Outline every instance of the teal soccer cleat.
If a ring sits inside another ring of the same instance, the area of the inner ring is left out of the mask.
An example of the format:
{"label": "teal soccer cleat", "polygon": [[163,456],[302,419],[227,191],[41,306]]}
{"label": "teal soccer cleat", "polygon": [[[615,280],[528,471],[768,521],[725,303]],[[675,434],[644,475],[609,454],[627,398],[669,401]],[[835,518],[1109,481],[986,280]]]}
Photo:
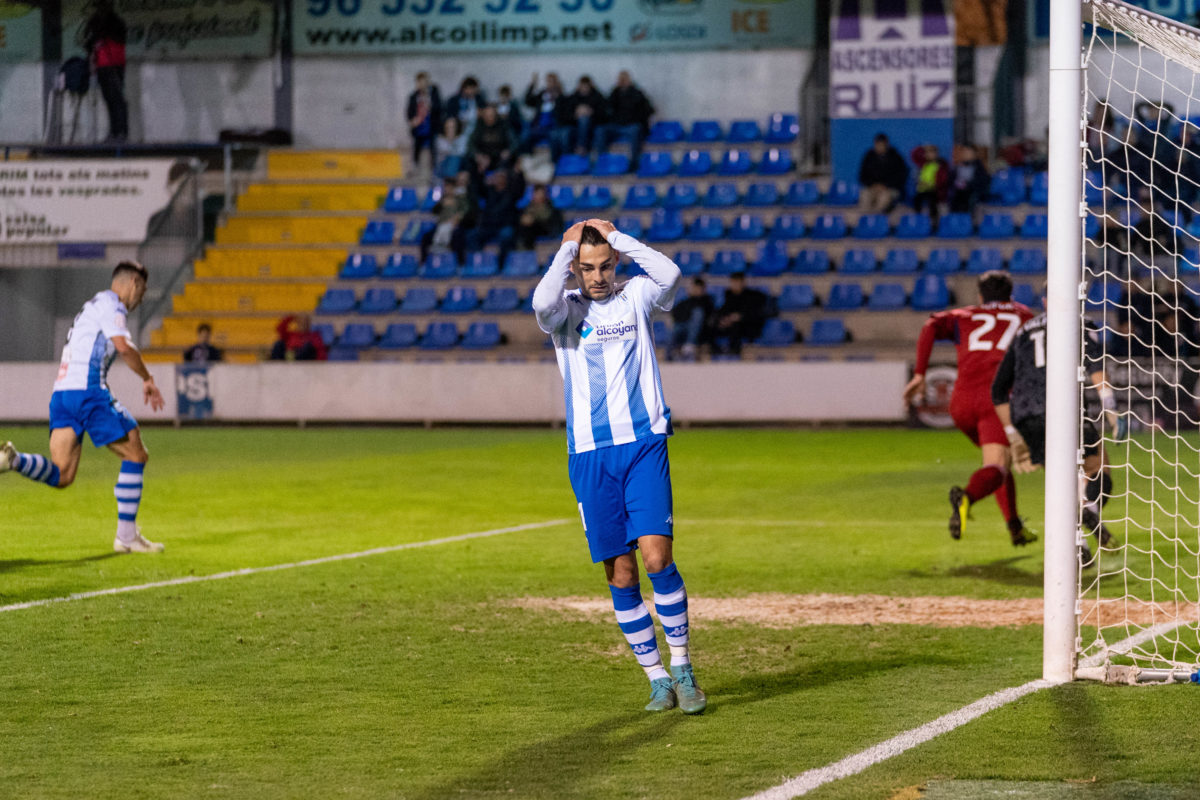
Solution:
{"label": "teal soccer cleat", "polygon": [[662,678],[651,681],[651,694],[650,701],[645,707],[646,711],[656,712],[670,710],[677,705],[675,692],[673,688],[674,682],[669,678]]}
{"label": "teal soccer cleat", "polygon": [[680,710],[686,714],[699,714],[705,710],[707,702],[705,693],[697,685],[691,664],[671,665],[671,671],[674,677],[674,691]]}

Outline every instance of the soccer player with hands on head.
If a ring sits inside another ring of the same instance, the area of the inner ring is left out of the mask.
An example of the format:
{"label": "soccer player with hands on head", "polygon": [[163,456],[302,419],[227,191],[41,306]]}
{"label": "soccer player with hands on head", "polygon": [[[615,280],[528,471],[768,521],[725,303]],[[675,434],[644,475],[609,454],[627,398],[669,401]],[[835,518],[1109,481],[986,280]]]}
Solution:
{"label": "soccer player with hands on head", "polygon": [[[593,562],[603,563],[619,626],[652,685],[648,711],[664,711],[678,706],[686,714],[701,713],[707,699],[697,684],[690,661],[687,593],[673,558],[673,511],[667,439],[672,433],[669,408],[665,405],[652,334],[652,314],[670,310],[681,274],[679,267],[664,255],[621,232],[606,220],[593,219],[575,223],[565,232],[560,249],[534,292],[533,305],[539,327],[552,337],[564,385],[569,476]],[[661,662],[654,623],[641,597],[637,551],[653,587],[655,605],[671,654],[670,674]],[[647,274],[618,284],[615,271],[623,254],[632,258]],[[566,288],[573,274],[579,288]]]}

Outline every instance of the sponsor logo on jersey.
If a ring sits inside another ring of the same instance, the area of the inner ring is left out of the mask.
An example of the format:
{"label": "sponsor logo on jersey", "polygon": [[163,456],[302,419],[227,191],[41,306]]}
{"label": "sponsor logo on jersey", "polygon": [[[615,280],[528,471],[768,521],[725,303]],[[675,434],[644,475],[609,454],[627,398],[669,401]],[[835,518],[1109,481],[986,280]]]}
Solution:
{"label": "sponsor logo on jersey", "polygon": [[593,332],[594,328],[585,321],[581,321],[576,330],[579,334],[581,338],[586,338]]}
{"label": "sponsor logo on jersey", "polygon": [[595,335],[595,341],[603,343],[636,340],[638,328],[635,317],[631,314],[618,322],[598,325],[591,330]]}

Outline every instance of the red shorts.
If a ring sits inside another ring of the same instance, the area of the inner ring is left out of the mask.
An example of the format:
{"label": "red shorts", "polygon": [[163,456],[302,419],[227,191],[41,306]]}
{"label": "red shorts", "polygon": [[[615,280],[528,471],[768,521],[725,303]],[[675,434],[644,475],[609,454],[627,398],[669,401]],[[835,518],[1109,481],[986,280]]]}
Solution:
{"label": "red shorts", "polygon": [[1007,447],[1009,443],[1002,424],[989,397],[983,398],[966,398],[952,397],[950,408],[951,416],[957,428],[961,431],[977,446],[988,444],[999,444]]}

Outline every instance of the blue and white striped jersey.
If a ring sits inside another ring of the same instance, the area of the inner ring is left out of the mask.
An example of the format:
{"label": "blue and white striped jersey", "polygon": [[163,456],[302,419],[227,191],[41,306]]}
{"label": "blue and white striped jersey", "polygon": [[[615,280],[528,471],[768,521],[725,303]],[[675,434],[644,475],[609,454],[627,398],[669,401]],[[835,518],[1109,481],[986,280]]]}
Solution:
{"label": "blue and white striped jersey", "polygon": [[631,278],[603,301],[592,300],[577,290],[564,290],[579,248],[577,242],[564,243],[535,291],[533,305],[540,328],[552,336],[564,385],[568,450],[573,454],[671,433],[670,410],[665,404],[652,333],[652,314],[656,310],[670,311],[681,272],[672,260],[630,236],[615,231],[608,236],[609,244],[619,253],[630,256],[648,275]]}
{"label": "blue and white striped jersey", "polygon": [[127,328],[127,310],[114,291],[106,290],[99,293],[86,303],[75,319],[62,352],[62,359],[53,391],[96,389],[107,389],[106,377],[109,368],[116,355],[112,339],[119,336],[132,343],[132,338]]}

